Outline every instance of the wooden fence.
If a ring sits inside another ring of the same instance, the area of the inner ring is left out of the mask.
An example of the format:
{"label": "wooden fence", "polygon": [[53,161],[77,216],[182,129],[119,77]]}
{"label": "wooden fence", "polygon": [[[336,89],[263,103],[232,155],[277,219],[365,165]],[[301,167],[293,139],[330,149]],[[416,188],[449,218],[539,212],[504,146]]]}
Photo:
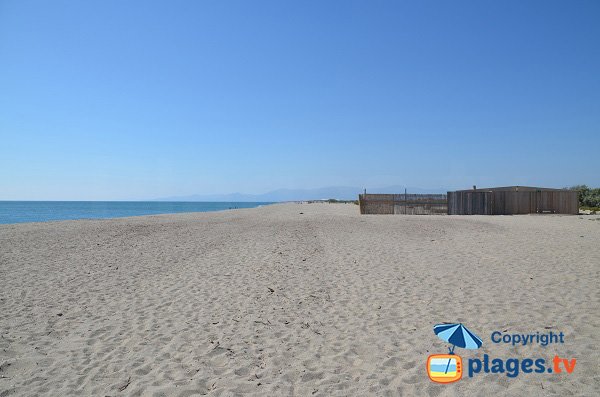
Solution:
{"label": "wooden fence", "polygon": [[485,191],[481,190],[448,192],[448,214],[455,215],[504,215],[538,213],[578,214],[578,200],[576,191],[543,189],[535,190],[496,190],[492,189]]}
{"label": "wooden fence", "polygon": [[359,198],[360,214],[393,214],[416,215],[441,214],[446,214],[448,210],[447,203],[447,198],[445,194],[360,194]]}

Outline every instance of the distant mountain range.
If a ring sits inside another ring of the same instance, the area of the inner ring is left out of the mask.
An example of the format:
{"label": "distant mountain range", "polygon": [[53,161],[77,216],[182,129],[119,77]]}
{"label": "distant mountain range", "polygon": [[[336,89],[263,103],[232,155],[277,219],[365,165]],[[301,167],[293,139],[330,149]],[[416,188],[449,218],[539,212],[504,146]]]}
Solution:
{"label": "distant mountain range", "polygon": [[[261,194],[250,194],[238,193],[222,194],[175,196],[156,199],[153,201],[184,201],[243,202],[273,202],[296,201],[319,200],[325,199],[354,200],[358,199],[358,194],[362,193],[364,189],[357,187],[339,186],[341,187],[327,187],[311,189],[280,189]],[[390,186],[388,187],[367,189],[367,193],[404,193],[405,186]],[[446,193],[446,189],[424,189],[411,187],[407,187],[407,192],[415,194],[428,193]]]}

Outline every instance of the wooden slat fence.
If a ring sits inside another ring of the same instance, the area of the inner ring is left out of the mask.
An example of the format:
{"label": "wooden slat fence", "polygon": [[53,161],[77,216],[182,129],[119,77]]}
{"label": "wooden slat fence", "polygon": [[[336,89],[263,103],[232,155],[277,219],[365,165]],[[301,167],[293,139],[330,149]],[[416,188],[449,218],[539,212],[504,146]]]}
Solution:
{"label": "wooden slat fence", "polygon": [[359,194],[359,204],[361,214],[393,214],[416,215],[443,214],[447,214],[447,199],[445,194]]}

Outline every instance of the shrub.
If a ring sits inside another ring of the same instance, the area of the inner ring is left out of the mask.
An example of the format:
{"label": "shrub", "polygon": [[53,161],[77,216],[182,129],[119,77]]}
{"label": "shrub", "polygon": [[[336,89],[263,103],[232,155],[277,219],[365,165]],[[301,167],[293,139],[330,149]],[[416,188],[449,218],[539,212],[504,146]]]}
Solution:
{"label": "shrub", "polygon": [[579,185],[571,187],[572,190],[576,190],[578,193],[579,207],[600,207],[600,188],[590,188],[585,185]]}

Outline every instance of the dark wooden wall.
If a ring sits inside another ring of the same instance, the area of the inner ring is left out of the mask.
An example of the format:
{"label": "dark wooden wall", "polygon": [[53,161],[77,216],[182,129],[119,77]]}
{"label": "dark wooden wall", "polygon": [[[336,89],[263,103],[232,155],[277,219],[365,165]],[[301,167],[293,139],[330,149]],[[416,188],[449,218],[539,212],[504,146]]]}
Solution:
{"label": "dark wooden wall", "polygon": [[505,215],[539,213],[578,214],[578,200],[576,191],[564,190],[530,190],[524,191],[504,190],[492,191],[464,191],[448,192],[448,214],[455,215]]}
{"label": "dark wooden wall", "polygon": [[471,192],[465,191],[457,191],[455,192],[448,192],[448,214],[453,215],[492,215],[493,213],[492,192],[487,192],[475,191]]}

